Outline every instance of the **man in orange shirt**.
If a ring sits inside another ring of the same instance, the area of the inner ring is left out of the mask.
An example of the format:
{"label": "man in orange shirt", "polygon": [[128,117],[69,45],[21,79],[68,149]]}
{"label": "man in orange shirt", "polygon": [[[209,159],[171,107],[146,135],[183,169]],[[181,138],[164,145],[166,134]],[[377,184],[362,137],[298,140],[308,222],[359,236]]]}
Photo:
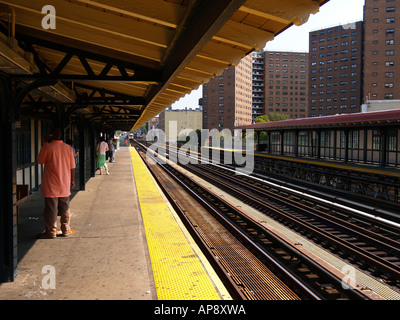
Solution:
{"label": "man in orange shirt", "polygon": [[45,200],[44,218],[45,222],[45,232],[37,236],[42,239],[50,239],[56,237],[57,218],[58,208],[61,210],[61,229],[63,237],[71,234],[70,223],[70,210],[69,197],[71,194],[71,190],[75,185],[74,176],[75,178],[75,162],[72,148],[61,140],[61,130],[58,128],[51,128],[47,139],[42,139],[42,147],[37,157],[38,162],[45,165],[42,180],[41,190]]}

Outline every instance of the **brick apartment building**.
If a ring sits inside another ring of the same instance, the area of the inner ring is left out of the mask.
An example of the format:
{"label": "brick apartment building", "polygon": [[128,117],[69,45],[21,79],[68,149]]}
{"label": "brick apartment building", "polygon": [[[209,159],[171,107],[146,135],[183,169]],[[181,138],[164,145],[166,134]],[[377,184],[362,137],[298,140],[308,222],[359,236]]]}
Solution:
{"label": "brick apartment building", "polygon": [[[364,94],[366,100],[383,102],[385,100],[391,103],[395,100],[400,100],[400,92],[399,88],[400,82],[400,72],[398,69],[400,57],[400,2],[392,0],[383,0],[379,1],[371,0],[366,0],[364,11],[365,35],[364,58]],[[396,107],[399,108],[400,104]]]}
{"label": "brick apartment building", "polygon": [[300,52],[257,51],[253,53],[253,121],[259,116],[264,114],[268,115],[272,113],[287,114],[291,118],[302,118],[307,116],[308,112],[308,53]]}
{"label": "brick apartment building", "polygon": [[310,66],[309,71],[309,116],[313,117],[345,113],[360,112],[363,99],[363,20],[345,25],[336,26],[315,31],[309,33]]}
{"label": "brick apartment building", "polygon": [[220,75],[213,78],[206,84],[203,85],[203,95],[202,99],[203,115],[203,129],[211,129],[215,128],[219,130],[225,129],[229,129],[233,130],[235,126],[251,124],[252,120],[252,54],[242,59],[240,63],[236,66],[231,66]]}
{"label": "brick apartment building", "polygon": [[[364,8],[364,20],[313,31],[309,33],[309,53],[269,51],[255,51],[251,54],[252,60],[252,104],[251,117],[253,122],[260,115],[274,113],[286,113],[292,118],[311,117],[361,112],[363,104],[369,110],[400,108],[400,92],[397,88],[400,84],[400,71],[396,71],[396,64],[400,59],[400,42],[398,38],[400,34],[400,2],[393,0],[366,0]],[[216,127],[220,129],[249,122],[247,104],[238,105],[234,97],[237,91],[229,75],[236,74],[235,67],[231,67],[220,77],[216,77],[203,88],[204,107],[204,127]]]}
{"label": "brick apartment building", "polygon": [[265,114],[276,113],[286,114],[293,118],[302,118],[307,117],[308,87],[308,53],[300,52],[289,52],[268,51],[264,52],[265,70]]}

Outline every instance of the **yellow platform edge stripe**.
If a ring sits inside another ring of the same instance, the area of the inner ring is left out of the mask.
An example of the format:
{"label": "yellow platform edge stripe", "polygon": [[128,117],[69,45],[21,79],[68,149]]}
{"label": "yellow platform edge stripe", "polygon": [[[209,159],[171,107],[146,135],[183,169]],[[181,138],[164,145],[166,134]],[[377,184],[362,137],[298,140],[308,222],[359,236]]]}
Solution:
{"label": "yellow platform edge stripe", "polygon": [[130,146],[132,165],[144,226],[157,294],[158,300],[228,300],[232,299],[219,278],[180,220],[176,213],[168,203],[145,165],[135,149]]}
{"label": "yellow platform edge stripe", "polygon": [[[266,154],[262,154],[254,151],[254,155],[260,157],[275,159],[293,162],[296,162],[321,166],[334,167],[332,168],[361,172],[367,172],[373,174],[395,177],[400,177],[400,173],[389,171],[362,167],[362,163],[354,163],[355,166],[330,162],[328,158],[326,161],[311,160],[305,159],[295,158],[288,156],[281,156]],[[242,152],[242,150],[225,149],[217,147],[202,146],[201,148],[212,149],[224,151]],[[183,150],[190,151],[190,153],[201,155],[201,153],[189,149],[177,148],[179,147],[168,145],[170,147]]]}
{"label": "yellow platform edge stripe", "polygon": [[[362,167],[362,163],[354,163],[355,166],[349,165],[330,162],[328,160],[324,161],[312,160],[310,161],[306,159],[295,158],[288,156],[280,156],[267,154],[263,154],[255,152],[254,151],[254,155],[260,157],[275,159],[287,161],[296,162],[315,165],[322,166],[332,167],[336,169],[340,169],[360,172],[364,172],[381,175],[395,177],[400,177],[400,172],[395,172],[382,170],[378,169]],[[216,147],[211,147],[203,146],[202,148],[214,149],[219,150],[226,150],[236,152],[242,152],[241,150],[225,149],[220,148]]]}

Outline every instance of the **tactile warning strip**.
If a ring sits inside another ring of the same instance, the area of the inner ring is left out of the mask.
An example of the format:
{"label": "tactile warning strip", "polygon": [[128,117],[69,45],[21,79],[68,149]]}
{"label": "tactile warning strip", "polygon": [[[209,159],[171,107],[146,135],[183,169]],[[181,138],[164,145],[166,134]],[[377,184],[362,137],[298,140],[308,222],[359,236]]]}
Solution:
{"label": "tactile warning strip", "polygon": [[134,148],[130,148],[134,174],[146,236],[153,272],[158,299],[163,300],[218,300],[220,297],[214,285],[199,259],[193,250],[158,190],[150,174],[137,152]]}

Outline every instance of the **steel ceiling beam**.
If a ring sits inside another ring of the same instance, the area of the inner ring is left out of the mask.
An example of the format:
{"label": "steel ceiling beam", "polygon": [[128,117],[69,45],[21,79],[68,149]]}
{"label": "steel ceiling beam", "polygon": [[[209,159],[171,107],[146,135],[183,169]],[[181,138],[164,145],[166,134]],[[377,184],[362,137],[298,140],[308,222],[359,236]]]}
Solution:
{"label": "steel ceiling beam", "polygon": [[167,88],[176,77],[203,48],[212,38],[247,0],[195,0],[192,4],[188,12],[179,27],[179,29],[165,57],[161,62],[162,78],[162,82],[151,87],[146,97],[148,105],[155,101]]}
{"label": "steel ceiling beam", "polygon": [[[17,37],[21,47],[28,52],[32,52],[35,58],[35,62],[41,72],[33,74],[21,74],[13,75],[16,79],[32,80],[39,79],[69,81],[94,81],[141,82],[148,82],[157,83],[162,81],[162,73],[157,69],[152,68],[118,59],[114,57],[107,56],[72,47],[27,35],[17,33]],[[41,60],[34,47],[35,45],[57,51],[65,54],[56,67],[52,69]],[[62,74],[61,71],[65,68],[74,56],[79,59],[87,74]],[[101,72],[95,74],[92,69],[88,60],[104,63],[105,65]],[[113,68],[117,68],[121,75],[109,75],[108,73]]]}
{"label": "steel ceiling beam", "polygon": [[77,91],[76,93],[78,97],[74,104],[78,104],[99,105],[120,106],[139,105],[141,106],[146,104],[145,99],[141,97],[132,96],[118,93],[114,91],[103,89],[105,88],[99,88],[84,84],[76,83],[75,82],[74,87],[84,89],[90,92],[84,92],[80,94]]}

